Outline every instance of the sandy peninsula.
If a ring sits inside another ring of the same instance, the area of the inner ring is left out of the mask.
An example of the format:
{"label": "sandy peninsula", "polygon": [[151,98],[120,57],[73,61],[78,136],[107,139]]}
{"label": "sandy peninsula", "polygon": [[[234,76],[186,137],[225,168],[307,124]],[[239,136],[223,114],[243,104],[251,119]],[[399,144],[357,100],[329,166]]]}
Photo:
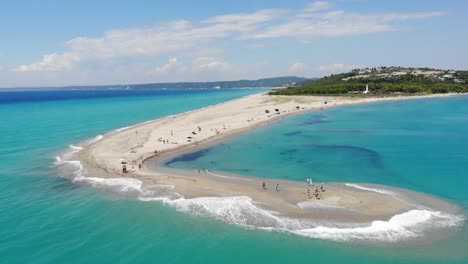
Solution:
{"label": "sandy peninsula", "polygon": [[[245,196],[250,198],[258,205],[285,216],[318,220],[335,220],[341,222],[368,222],[374,220],[388,220],[394,215],[416,208],[409,200],[428,206],[445,207],[445,202],[423,194],[399,189],[400,196],[396,197],[389,192],[377,192],[343,183],[325,183],[325,191],[318,190],[318,200],[315,194],[316,186],[306,186],[305,182],[281,180],[266,180],[266,189],[262,188],[263,179],[245,176],[220,174],[208,171],[197,172],[171,169],[163,166],[162,162],[172,156],[206,146],[243,132],[275,121],[290,115],[311,111],[319,111],[326,108],[343,105],[401,99],[408,97],[364,98],[317,96],[270,96],[263,93],[248,96],[193,111],[154,120],[108,133],[103,139],[87,146],[81,151],[77,153],[76,157],[86,169],[89,175],[107,178],[133,178],[142,181],[145,186],[164,185],[175,186],[173,191],[186,198],[209,197],[222,197]],[[279,192],[275,189],[279,183]],[[408,199],[401,199],[405,194]],[[309,188],[310,196],[306,193]],[[127,171],[122,170],[124,165]]]}

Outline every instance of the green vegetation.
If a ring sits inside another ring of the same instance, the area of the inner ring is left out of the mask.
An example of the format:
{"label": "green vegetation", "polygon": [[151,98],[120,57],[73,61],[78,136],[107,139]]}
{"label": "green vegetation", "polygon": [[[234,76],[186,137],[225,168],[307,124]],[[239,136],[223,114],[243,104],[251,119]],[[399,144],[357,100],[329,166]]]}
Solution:
{"label": "green vegetation", "polygon": [[368,84],[369,93],[380,95],[400,93],[406,94],[437,93],[464,93],[468,92],[468,71],[448,71],[423,68],[413,69],[415,68],[389,67],[379,67],[381,68],[359,69],[346,73],[328,76],[315,81],[306,83],[301,86],[274,90],[269,94],[278,95],[323,94],[333,95],[354,94],[362,94]]}

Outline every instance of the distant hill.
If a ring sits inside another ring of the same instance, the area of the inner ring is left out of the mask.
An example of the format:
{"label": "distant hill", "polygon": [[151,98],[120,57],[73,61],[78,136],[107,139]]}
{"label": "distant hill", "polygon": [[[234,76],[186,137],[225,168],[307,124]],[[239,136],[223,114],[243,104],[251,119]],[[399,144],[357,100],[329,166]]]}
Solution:
{"label": "distant hill", "polygon": [[293,76],[284,76],[286,77],[264,78],[266,79],[250,80],[226,81],[204,82],[183,82],[161,83],[138,84],[122,85],[112,85],[90,86],[72,86],[48,88],[47,87],[25,88],[0,89],[0,91],[15,90],[93,90],[131,90],[129,89],[140,90],[165,89],[218,89],[241,88],[271,87],[294,86],[299,83],[310,80],[306,78]]}
{"label": "distant hill", "polygon": [[[388,67],[380,67],[376,68],[370,68],[356,69],[346,73],[332,75],[313,81],[305,81],[299,86],[290,87],[286,89],[276,89],[269,94],[282,95],[313,94],[361,94],[365,93],[374,94],[391,94],[400,93],[404,94],[435,93],[464,93],[468,92],[468,71],[445,70],[426,68]],[[366,93],[366,86],[368,90]]]}
{"label": "distant hill", "polygon": [[223,81],[207,82],[191,82],[169,83],[158,83],[146,84],[128,85],[132,89],[160,89],[164,88],[171,89],[181,89],[190,88],[194,89],[199,88],[218,88],[222,89],[231,88],[261,87],[277,87],[286,85],[287,86],[292,86],[299,82],[307,80],[307,78],[298,77],[292,76],[288,76],[282,77],[269,78],[254,80]]}

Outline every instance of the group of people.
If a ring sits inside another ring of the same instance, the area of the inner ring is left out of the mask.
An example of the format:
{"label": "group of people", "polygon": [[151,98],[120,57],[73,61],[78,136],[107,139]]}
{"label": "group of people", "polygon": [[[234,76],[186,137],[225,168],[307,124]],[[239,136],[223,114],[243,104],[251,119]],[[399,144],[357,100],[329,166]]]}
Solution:
{"label": "group of people", "polygon": [[[311,196],[310,186],[314,187],[314,186],[316,187],[313,195],[314,195],[316,199],[321,199],[320,194],[321,192],[325,192],[324,184],[323,183],[319,186],[320,185],[314,185],[312,180],[309,176],[306,181],[307,181],[307,185],[308,187],[307,192],[307,196],[310,200]],[[264,190],[268,190],[265,180],[262,183],[262,189]],[[279,191],[279,184],[276,184],[276,191]]]}
{"label": "group of people", "polygon": [[158,141],[164,143],[162,144],[167,144],[171,143],[174,144],[174,142],[170,142],[169,139],[159,138],[158,137]]}
{"label": "group of people", "polygon": [[205,168],[200,168],[202,169],[197,169],[197,172],[199,176],[201,172],[205,172],[205,173],[209,172],[209,170]]}
{"label": "group of people", "polygon": [[[320,194],[320,193],[319,189],[318,184],[314,192],[314,195],[317,200],[321,199]],[[311,196],[310,189],[307,189],[307,196],[310,200]],[[323,188],[321,189],[323,193],[324,192]],[[323,183],[322,186],[323,187]]]}
{"label": "group of people", "polygon": [[[262,186],[263,190],[268,190],[267,186],[266,188],[266,183],[267,182],[263,181]],[[276,191],[280,191],[279,184],[276,184],[276,188],[275,189]]]}
{"label": "group of people", "polygon": [[310,200],[311,197],[310,186],[314,187],[315,186],[316,187],[313,195],[314,195],[316,199],[321,199],[320,194],[320,192],[325,192],[324,185],[323,183],[322,183],[319,188],[319,185],[314,185],[313,182],[313,181],[309,176],[306,180],[307,185],[308,187],[307,192],[307,196]]}
{"label": "group of people", "polygon": [[[135,167],[133,164],[131,169],[129,169],[127,168],[127,164],[125,163],[123,163],[122,167],[122,171],[123,173],[127,173],[135,171]],[[138,169],[141,170],[142,166],[142,165],[140,162],[138,165]]]}
{"label": "group of people", "polygon": [[[199,133],[201,133],[202,130],[200,126],[197,126],[198,132]],[[197,133],[194,129],[192,132],[192,135],[197,135]]]}

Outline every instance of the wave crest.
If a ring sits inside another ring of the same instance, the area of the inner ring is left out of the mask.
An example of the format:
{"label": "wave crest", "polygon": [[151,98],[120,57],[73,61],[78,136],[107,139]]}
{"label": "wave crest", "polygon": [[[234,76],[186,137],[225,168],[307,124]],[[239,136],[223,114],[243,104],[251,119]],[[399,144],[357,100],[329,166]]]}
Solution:
{"label": "wave crest", "polygon": [[308,237],[327,239],[338,241],[359,240],[368,240],[390,242],[395,242],[415,238],[422,237],[427,229],[441,229],[458,226],[464,221],[464,217],[445,213],[437,211],[432,211],[415,209],[401,214],[396,215],[387,221],[373,221],[369,226],[343,228],[320,226],[314,228],[295,231],[296,234]]}
{"label": "wave crest", "polygon": [[[441,230],[462,225],[464,221],[463,216],[420,208],[396,215],[387,221],[374,221],[368,224],[352,225],[346,225],[338,223],[320,223],[304,219],[295,219],[282,216],[275,212],[264,209],[250,198],[245,196],[231,197],[205,197],[186,199],[173,190],[175,186],[158,184],[144,187],[142,181],[131,178],[109,178],[85,177],[86,172],[80,162],[72,159],[73,155],[83,149],[82,144],[78,146],[70,145],[68,149],[56,157],[54,163],[62,176],[67,178],[74,182],[101,189],[123,196],[138,199],[142,201],[161,201],[165,204],[173,207],[182,212],[200,216],[211,217],[232,224],[244,227],[253,227],[268,230],[291,233],[305,237],[338,241],[371,241],[394,242],[422,237],[427,230]],[[347,186],[369,191],[377,192],[399,197],[397,192],[387,190],[367,187],[355,184],[346,184]],[[103,136],[99,136],[93,139],[84,142],[84,144],[91,144],[103,138]]]}

